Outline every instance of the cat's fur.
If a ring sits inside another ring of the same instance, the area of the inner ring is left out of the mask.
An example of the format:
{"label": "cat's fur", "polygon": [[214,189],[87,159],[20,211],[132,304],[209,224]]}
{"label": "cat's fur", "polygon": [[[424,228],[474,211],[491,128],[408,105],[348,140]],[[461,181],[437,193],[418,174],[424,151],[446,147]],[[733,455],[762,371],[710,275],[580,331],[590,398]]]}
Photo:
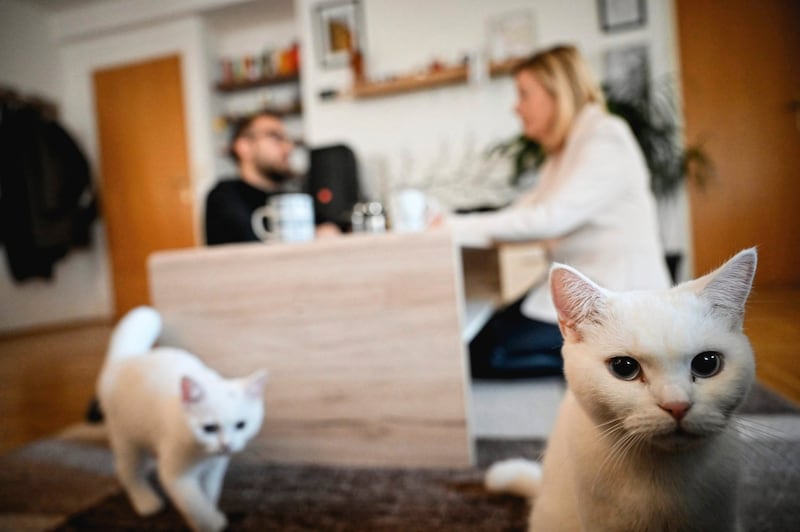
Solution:
{"label": "cat's fur", "polygon": [[[563,350],[567,388],[540,470],[538,463],[517,459],[494,464],[486,474],[488,489],[514,493],[534,499],[528,527],[534,531],[739,531],[737,512],[737,485],[740,443],[730,422],[735,409],[742,403],[754,379],[754,359],[751,347],[742,330],[745,303],[751,288],[757,261],[755,249],[742,251],[713,273],[665,291],[614,293],[602,288],[568,266],[554,265],[550,275],[551,289],[565,343]],[[639,375],[626,381],[615,375],[609,361],[621,355],[639,361]],[[693,358],[703,352],[716,352],[722,356],[721,370],[710,376],[701,360],[693,365]]]}
{"label": "cat's fur", "polygon": [[147,480],[149,457],[155,457],[158,478],[173,503],[194,530],[211,531],[222,530],[228,521],[217,508],[224,476],[231,454],[240,451],[259,430],[263,419],[263,388],[267,374],[263,370],[243,379],[225,380],[189,352],[169,347],[153,347],[161,331],[161,316],[151,307],[139,307],[126,314],[113,331],[106,360],[98,380],[98,396],[105,415],[118,476],[138,514],[151,515],[161,509],[163,501]]}

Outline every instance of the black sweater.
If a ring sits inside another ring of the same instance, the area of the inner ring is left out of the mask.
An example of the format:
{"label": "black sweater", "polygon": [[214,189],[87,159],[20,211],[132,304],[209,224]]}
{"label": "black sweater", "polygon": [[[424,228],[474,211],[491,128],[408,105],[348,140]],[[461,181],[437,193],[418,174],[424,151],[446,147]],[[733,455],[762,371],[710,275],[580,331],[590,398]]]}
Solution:
{"label": "black sweater", "polygon": [[217,183],[206,197],[205,226],[206,244],[211,245],[238,242],[260,241],[252,229],[251,220],[252,214],[255,209],[264,205],[272,194],[252,186],[240,179],[227,179]]}

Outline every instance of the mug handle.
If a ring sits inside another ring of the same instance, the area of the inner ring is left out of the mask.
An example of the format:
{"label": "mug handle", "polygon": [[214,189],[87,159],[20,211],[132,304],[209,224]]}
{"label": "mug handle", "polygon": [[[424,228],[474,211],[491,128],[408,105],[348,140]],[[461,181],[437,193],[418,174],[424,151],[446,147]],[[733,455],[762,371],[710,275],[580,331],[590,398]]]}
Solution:
{"label": "mug handle", "polygon": [[273,240],[275,238],[275,234],[264,227],[263,220],[265,218],[269,219],[273,210],[267,204],[254,210],[251,216],[251,223],[253,231],[260,240],[265,241]]}

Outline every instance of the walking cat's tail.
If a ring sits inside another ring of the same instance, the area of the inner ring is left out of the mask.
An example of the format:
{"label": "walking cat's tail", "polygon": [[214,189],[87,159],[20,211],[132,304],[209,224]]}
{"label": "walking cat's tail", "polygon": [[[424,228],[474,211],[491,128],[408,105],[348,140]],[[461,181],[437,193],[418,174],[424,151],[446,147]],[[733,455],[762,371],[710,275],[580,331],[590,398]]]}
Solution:
{"label": "walking cat's tail", "polygon": [[140,306],[129,311],[118,323],[112,333],[106,358],[107,362],[120,360],[147,352],[152,348],[161,332],[162,323],[160,315],[155,309],[145,306]]}
{"label": "walking cat's tail", "polygon": [[490,491],[508,493],[531,499],[538,495],[542,473],[541,466],[538,462],[522,459],[510,459],[494,463],[487,472],[485,478],[485,486]]}

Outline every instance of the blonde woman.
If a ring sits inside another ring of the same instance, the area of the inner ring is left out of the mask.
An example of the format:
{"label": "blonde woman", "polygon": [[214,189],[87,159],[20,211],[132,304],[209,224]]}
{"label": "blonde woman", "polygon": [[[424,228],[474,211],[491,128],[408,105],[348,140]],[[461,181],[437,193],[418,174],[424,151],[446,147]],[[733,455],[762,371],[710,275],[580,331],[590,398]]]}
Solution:
{"label": "blonde woman", "polygon": [[[599,284],[614,290],[625,290],[668,287],[670,283],[658,231],[655,204],[649,185],[649,175],[643,155],[626,123],[606,112],[603,94],[584,60],[574,46],[562,45],[539,52],[519,64],[514,71],[519,101],[514,109],[521,119],[525,135],[541,144],[547,155],[535,187],[520,196],[511,206],[498,211],[449,217],[443,222],[451,228],[457,243],[463,246],[484,247],[495,241],[514,240],[546,240],[552,260],[574,266]],[[470,345],[472,370],[475,377],[506,377],[560,374],[562,365],[560,355],[562,340],[547,283],[535,287],[521,300],[496,314]]]}

